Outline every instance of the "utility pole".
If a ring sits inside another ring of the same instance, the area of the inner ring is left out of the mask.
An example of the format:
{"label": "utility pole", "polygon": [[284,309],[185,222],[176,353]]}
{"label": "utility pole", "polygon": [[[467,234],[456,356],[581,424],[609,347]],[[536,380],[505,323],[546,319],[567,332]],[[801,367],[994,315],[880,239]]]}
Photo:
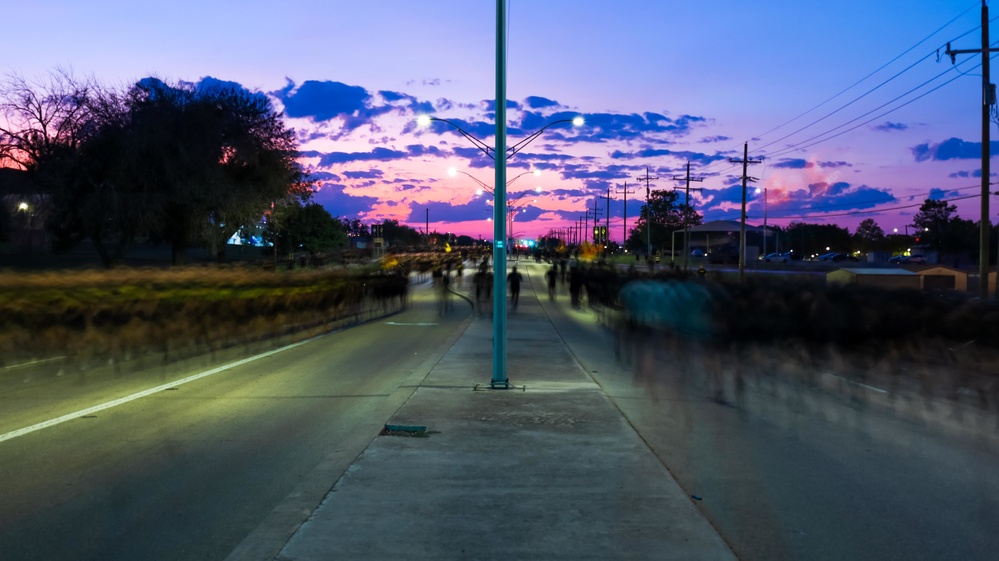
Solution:
{"label": "utility pole", "polygon": [[[989,235],[991,223],[989,218],[990,146],[990,115],[992,106],[996,104],[996,88],[990,81],[990,53],[999,51],[989,47],[989,21],[987,1],[982,0],[981,17],[981,45],[980,49],[952,50],[948,42],[946,53],[955,65],[957,54],[982,54],[982,115],[981,182],[981,202],[979,276],[979,294],[981,298],[988,298],[988,281]],[[999,287],[999,274],[997,274],[997,287]]]}
{"label": "utility pole", "polygon": [[611,210],[610,206],[611,202],[610,186],[608,186],[607,191],[607,202],[606,206],[605,223],[605,231],[603,237],[604,251],[603,253],[606,258],[607,248],[609,244],[610,220]]}
{"label": "utility pole", "polygon": [[625,181],[623,188],[618,190],[619,193],[623,193],[624,197],[623,215],[624,219],[623,221],[622,240],[622,247],[626,244],[627,238],[627,195],[634,192],[628,191],[627,181]]}
{"label": "utility pole", "polygon": [[583,228],[583,235],[588,237],[590,242],[596,243],[596,231],[591,237],[589,234],[590,213],[593,212],[593,229],[597,230],[597,219],[600,218],[600,211],[597,207],[597,200],[600,197],[593,197],[593,210],[587,209],[585,221]]}
{"label": "utility pole", "polygon": [[594,197],[594,206],[592,211],[593,215],[594,233],[592,238],[594,243],[598,243],[598,237],[596,234],[599,215],[598,204],[598,197]]}
{"label": "utility pole", "polygon": [[649,202],[650,198],[650,185],[652,181],[660,179],[657,177],[650,177],[648,165],[645,176],[636,178],[639,181],[644,181],[646,188],[646,202],[647,224],[647,258],[651,260],[651,230],[652,214]]}
{"label": "utility pole", "polygon": [[[699,182],[703,181],[703,178],[692,178],[690,174],[690,164],[688,159],[686,166],[686,172],[685,177],[673,177],[674,180],[685,180],[685,203],[686,207],[683,212],[684,238],[684,271],[689,270],[689,256],[690,252],[689,243],[689,228],[688,211],[691,209],[689,195],[691,190],[690,183],[692,181]],[[702,191],[704,188],[694,188],[695,191]],[[672,260],[675,260],[675,256],[671,256]]]}
{"label": "utility pole", "polygon": [[742,283],[744,278],[745,256],[745,237],[747,193],[747,182],[758,180],[747,175],[747,169],[748,165],[761,163],[763,160],[750,160],[748,157],[748,141],[744,145],[744,155],[742,160],[730,159],[730,163],[737,163],[743,166],[741,189],[742,193],[741,210],[740,223],[740,241],[738,277],[740,283]]}

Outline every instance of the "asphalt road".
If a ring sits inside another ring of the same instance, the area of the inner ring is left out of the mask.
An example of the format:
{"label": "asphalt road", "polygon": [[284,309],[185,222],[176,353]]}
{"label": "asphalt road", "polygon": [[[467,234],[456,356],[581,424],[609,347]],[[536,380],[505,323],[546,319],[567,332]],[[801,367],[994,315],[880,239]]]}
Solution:
{"label": "asphalt road", "polygon": [[[705,378],[680,376],[667,349],[653,345],[641,348],[636,364],[644,360],[652,375],[636,379],[634,367],[617,360],[610,332],[595,321],[592,313],[570,309],[567,295],[560,295],[554,304],[542,297],[542,304],[571,350],[691,496],[741,560],[990,560],[999,558],[999,450],[994,439],[963,433],[958,436],[936,425],[904,420],[864,401],[845,399],[822,390],[770,383],[766,371],[748,379],[744,392],[738,398],[729,383],[724,402],[716,402]],[[543,270],[539,265],[522,265],[538,288]],[[759,365],[743,364],[747,371]]]}
{"label": "asphalt road", "polygon": [[[211,369],[212,365],[145,376],[48,378],[0,386],[0,437],[20,428],[159,385],[169,386],[149,396],[0,442],[0,560],[225,559],[237,546],[274,554],[443,354],[470,315],[465,305],[440,318],[432,295],[423,286],[408,311],[173,387],[171,382]],[[657,375],[637,382],[632,367],[616,359],[612,336],[587,310],[572,310],[563,294],[553,304],[544,297],[542,265],[519,263],[567,345],[649,445],[740,558],[745,560],[996,559],[999,543],[999,478],[994,476],[999,457],[993,440],[956,437],[936,428],[901,420],[861,402],[848,402],[819,390],[767,384],[765,376],[751,379],[740,398],[714,402],[704,380],[679,376],[668,352],[651,346],[643,355]],[[250,534],[263,537],[249,546],[242,540]]]}
{"label": "asphalt road", "polygon": [[[469,307],[458,302],[451,312],[440,317],[432,292],[421,285],[407,311],[174,386],[172,382],[211,368],[183,369],[116,376],[51,376],[1,386],[0,393],[0,433],[9,437],[0,442],[0,559],[7,560],[162,560],[223,559],[262,523],[272,529],[256,551],[277,550],[326,494],[339,475],[377,435],[383,425],[442,356],[471,315]],[[147,396],[10,439],[12,431],[161,385],[171,386]]]}

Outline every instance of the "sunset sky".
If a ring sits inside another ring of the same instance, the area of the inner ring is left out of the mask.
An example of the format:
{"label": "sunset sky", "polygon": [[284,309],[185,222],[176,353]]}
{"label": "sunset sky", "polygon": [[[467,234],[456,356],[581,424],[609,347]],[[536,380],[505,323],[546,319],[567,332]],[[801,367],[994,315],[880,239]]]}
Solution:
{"label": "sunset sky", "polygon": [[[750,157],[764,162],[750,167],[749,222],[781,225],[794,221],[839,224],[853,229],[863,218],[873,218],[887,231],[904,228],[925,198],[953,199],[963,218],[979,220],[981,97],[981,55],[959,55],[955,65],[944,52],[949,41],[955,49],[980,48],[980,2],[968,0],[844,0],[813,3],[790,0],[691,2],[675,0],[510,0],[509,9],[508,90],[510,143],[514,143],[553,120],[583,115],[585,126],[556,125],[510,160],[508,178],[536,168],[541,176],[525,175],[510,186],[511,195],[540,187],[541,194],[527,196],[514,224],[517,235],[537,236],[573,223],[596,204],[604,224],[609,190],[611,239],[622,240],[624,186],[628,186],[627,221],[632,225],[646,191],[637,179],[649,169],[655,189],[679,188],[687,161],[698,182],[691,198],[706,220],[739,218],[741,167],[729,163],[748,141]],[[0,47],[6,56],[0,70],[39,80],[58,67],[109,84],[127,84],[148,76],[191,82],[225,81],[268,94],[298,132],[306,166],[321,183],[315,198],[334,215],[374,222],[390,217],[422,229],[429,210],[430,229],[491,238],[491,202],[465,174],[447,175],[451,166],[491,185],[493,162],[443,122],[421,129],[415,121],[421,113],[452,120],[488,143],[493,143],[495,0],[322,0],[277,2],[204,0],[161,3],[115,0],[36,0],[5,5]],[[999,202],[992,200],[991,222],[997,222]]]}

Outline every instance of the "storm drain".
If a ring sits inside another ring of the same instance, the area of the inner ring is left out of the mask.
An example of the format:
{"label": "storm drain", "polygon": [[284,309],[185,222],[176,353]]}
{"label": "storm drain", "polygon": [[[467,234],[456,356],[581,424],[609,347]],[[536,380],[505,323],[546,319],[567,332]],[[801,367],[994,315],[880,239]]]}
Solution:
{"label": "storm drain", "polygon": [[379,435],[384,436],[396,436],[407,437],[426,438],[431,434],[435,434],[437,431],[428,431],[428,426],[418,425],[406,425],[386,424]]}

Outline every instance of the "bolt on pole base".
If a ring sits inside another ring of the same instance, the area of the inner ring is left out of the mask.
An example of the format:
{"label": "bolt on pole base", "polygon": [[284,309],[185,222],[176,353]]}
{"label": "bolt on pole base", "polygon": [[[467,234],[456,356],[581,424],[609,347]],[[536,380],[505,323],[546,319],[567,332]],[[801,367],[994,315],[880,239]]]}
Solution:
{"label": "bolt on pole base", "polygon": [[509,389],[511,386],[508,378],[501,380],[490,380],[490,389]]}
{"label": "bolt on pole base", "polygon": [[473,391],[489,390],[517,390],[526,391],[526,386],[516,386],[509,383],[509,380],[504,380],[502,381],[491,381],[489,385],[487,386],[483,384],[475,384],[473,387]]}

